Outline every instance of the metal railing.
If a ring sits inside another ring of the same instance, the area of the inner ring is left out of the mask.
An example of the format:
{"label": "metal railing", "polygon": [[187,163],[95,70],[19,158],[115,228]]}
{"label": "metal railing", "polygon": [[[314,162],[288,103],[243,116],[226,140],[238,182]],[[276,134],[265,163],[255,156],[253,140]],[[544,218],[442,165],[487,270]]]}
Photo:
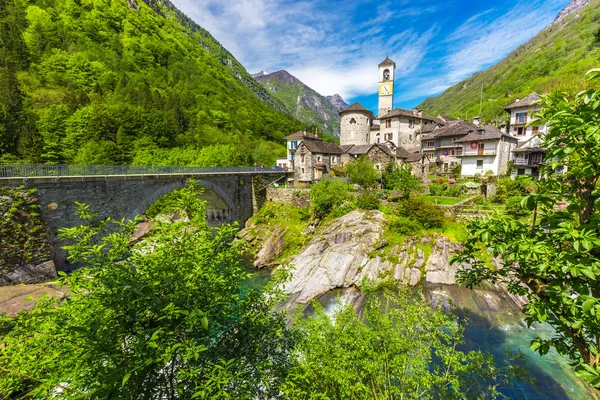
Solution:
{"label": "metal railing", "polygon": [[269,174],[286,172],[282,169],[277,167],[270,168],[252,167],[241,168],[227,167],[188,167],[166,166],[128,166],[106,165],[79,165],[49,164],[0,164],[0,178],[26,177],[43,177],[92,176],[135,175],[173,175],[190,174],[194,175],[211,174],[262,173]]}

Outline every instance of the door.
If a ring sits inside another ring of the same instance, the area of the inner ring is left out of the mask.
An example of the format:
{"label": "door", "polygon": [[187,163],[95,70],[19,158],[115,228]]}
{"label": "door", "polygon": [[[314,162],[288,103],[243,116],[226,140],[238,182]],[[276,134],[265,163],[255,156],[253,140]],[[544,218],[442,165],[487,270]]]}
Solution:
{"label": "door", "polygon": [[480,143],[478,147],[479,148],[478,153],[479,157],[480,156],[484,155],[484,143]]}

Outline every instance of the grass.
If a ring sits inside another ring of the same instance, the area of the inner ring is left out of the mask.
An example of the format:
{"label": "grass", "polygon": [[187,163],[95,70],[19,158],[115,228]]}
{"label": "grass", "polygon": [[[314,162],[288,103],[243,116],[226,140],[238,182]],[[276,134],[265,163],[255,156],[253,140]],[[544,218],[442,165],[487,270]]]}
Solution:
{"label": "grass", "polygon": [[437,196],[433,196],[425,194],[420,195],[414,197],[416,198],[423,199],[437,205],[447,206],[448,205],[453,205],[469,197],[470,196],[453,197]]}

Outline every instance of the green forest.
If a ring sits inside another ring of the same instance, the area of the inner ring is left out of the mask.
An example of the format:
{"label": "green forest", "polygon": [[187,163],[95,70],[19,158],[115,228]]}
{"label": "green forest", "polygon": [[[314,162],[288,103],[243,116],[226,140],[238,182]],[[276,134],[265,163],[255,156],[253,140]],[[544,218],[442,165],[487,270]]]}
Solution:
{"label": "green forest", "polygon": [[600,60],[600,3],[595,1],[582,10],[568,16],[563,20],[550,25],[529,41],[516,49],[499,63],[449,88],[441,95],[427,99],[417,107],[432,115],[446,115],[467,119],[480,114],[480,100],[483,99],[481,116],[485,122],[503,121],[508,119],[508,115],[503,109],[518,98],[523,98],[534,91],[540,94],[549,93],[556,90],[574,93],[591,84],[583,77],[588,70],[597,66]]}
{"label": "green forest", "polygon": [[167,2],[119,0],[0,0],[0,162],[163,165],[238,166],[256,163],[271,165],[276,157],[285,154],[282,137],[304,127],[295,118],[285,113],[283,104],[269,95],[215,39]]}

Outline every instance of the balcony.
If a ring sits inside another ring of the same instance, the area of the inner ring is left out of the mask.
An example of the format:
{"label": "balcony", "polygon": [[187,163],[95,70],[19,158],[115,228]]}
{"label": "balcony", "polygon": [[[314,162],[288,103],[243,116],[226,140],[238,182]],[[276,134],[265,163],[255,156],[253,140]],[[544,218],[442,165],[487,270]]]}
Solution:
{"label": "balcony", "polygon": [[484,149],[480,149],[476,150],[468,150],[464,152],[463,151],[462,157],[467,156],[495,156],[496,154],[496,149],[488,149],[490,150]]}
{"label": "balcony", "polygon": [[513,161],[513,166],[526,167],[537,167],[543,164],[543,161],[531,160],[517,159]]}

